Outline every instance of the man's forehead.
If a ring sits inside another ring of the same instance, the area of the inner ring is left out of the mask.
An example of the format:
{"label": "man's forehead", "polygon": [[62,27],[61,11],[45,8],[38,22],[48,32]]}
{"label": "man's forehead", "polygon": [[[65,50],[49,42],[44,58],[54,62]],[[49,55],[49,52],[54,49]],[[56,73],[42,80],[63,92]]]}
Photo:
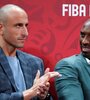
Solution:
{"label": "man's forehead", "polygon": [[21,8],[15,5],[12,5],[8,4],[10,5],[6,5],[2,7],[1,6],[0,12],[0,16],[1,20],[7,20],[8,18],[17,17],[19,16],[17,15],[21,15],[19,14],[24,15],[28,18],[28,16],[26,12]]}
{"label": "man's forehead", "polygon": [[85,22],[84,26],[89,27],[90,25],[90,20],[86,21],[88,22]]}
{"label": "man's forehead", "polygon": [[90,24],[86,25],[85,25],[81,28],[81,32],[90,33]]}
{"label": "man's forehead", "polygon": [[90,31],[90,20],[89,20],[85,22],[82,27],[81,30],[86,31]]}

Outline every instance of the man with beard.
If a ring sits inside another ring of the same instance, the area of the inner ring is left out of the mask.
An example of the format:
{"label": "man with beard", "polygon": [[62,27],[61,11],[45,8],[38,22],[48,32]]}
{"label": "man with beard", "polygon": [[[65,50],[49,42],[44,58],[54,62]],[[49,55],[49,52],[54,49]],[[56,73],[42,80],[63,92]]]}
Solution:
{"label": "man with beard", "polygon": [[49,72],[49,68],[46,69],[44,73],[44,70],[43,62],[41,59],[30,54],[28,54],[19,50],[18,49],[18,48],[22,48],[24,45],[24,43],[28,36],[28,32],[27,28],[28,24],[28,16],[26,12],[21,8],[15,5],[11,4],[8,4],[0,8],[0,100],[46,100],[44,99],[48,100],[48,97],[47,97],[50,85],[49,80],[53,77],[59,76],[59,73],[57,72]]}
{"label": "man with beard", "polygon": [[57,71],[62,74],[62,77],[57,79],[56,80],[55,84],[57,93],[58,95],[58,99],[61,100],[90,100],[90,19],[86,21],[83,25],[80,32],[80,41],[81,53],[79,54],[74,55],[70,57],[65,58],[60,61],[56,64],[55,71]]}

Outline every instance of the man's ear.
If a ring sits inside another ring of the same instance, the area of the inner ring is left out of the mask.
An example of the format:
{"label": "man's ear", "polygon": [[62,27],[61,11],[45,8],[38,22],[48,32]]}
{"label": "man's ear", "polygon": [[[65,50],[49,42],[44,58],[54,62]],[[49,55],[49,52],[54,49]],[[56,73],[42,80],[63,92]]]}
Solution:
{"label": "man's ear", "polygon": [[0,22],[0,35],[4,34],[3,33],[3,26]]}

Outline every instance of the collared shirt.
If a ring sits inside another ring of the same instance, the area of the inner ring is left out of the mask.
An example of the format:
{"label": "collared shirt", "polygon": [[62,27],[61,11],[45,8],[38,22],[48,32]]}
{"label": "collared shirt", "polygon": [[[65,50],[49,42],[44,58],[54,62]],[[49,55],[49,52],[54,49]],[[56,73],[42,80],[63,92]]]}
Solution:
{"label": "collared shirt", "polygon": [[23,73],[21,68],[20,63],[17,57],[16,56],[14,57],[7,56],[8,61],[10,65],[13,75],[15,82],[16,85],[19,91],[22,91],[26,89],[25,81],[24,78]]}
{"label": "collared shirt", "polygon": [[89,65],[90,63],[90,61],[87,57],[86,60]]}

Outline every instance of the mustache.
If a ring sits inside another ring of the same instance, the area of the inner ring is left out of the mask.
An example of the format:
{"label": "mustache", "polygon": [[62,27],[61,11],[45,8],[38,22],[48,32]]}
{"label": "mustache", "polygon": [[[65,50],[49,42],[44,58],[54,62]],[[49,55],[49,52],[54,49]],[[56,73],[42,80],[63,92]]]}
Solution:
{"label": "mustache", "polygon": [[24,37],[18,37],[18,40],[25,40],[29,37],[26,36],[22,36]]}
{"label": "mustache", "polygon": [[90,48],[90,45],[81,45],[82,48]]}

